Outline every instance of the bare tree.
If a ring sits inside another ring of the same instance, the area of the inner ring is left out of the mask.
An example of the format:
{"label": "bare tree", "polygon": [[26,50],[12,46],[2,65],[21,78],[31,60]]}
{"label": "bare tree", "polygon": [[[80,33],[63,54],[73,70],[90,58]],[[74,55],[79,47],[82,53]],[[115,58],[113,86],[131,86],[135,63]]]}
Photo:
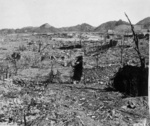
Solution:
{"label": "bare tree", "polygon": [[141,66],[143,68],[145,68],[145,58],[143,57],[142,56],[140,52],[139,46],[139,42],[138,37],[134,30],[134,27],[131,22],[129,18],[125,12],[125,15],[127,18],[130,24],[133,35],[135,44],[135,48],[134,48],[136,51],[140,60]]}
{"label": "bare tree", "polygon": [[[139,44],[139,41],[137,35],[134,30],[134,27],[131,22],[126,13],[125,14],[125,15],[127,18],[130,24],[134,39],[136,47],[135,48],[136,51],[140,60],[141,64],[141,68],[145,68],[145,58],[143,57],[142,56],[140,52],[138,44]],[[149,115],[150,113],[150,78],[148,81],[148,101],[149,111]],[[150,72],[149,71],[149,73],[150,73]]]}

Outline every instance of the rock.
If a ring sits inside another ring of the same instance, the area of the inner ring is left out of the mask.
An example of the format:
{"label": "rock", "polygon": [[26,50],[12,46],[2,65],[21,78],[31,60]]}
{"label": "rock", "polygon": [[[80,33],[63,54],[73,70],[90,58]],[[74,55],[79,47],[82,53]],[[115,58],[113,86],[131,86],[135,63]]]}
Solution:
{"label": "rock", "polygon": [[133,101],[128,101],[128,103],[127,108],[134,109],[136,108],[136,103]]}
{"label": "rock", "polygon": [[133,124],[133,126],[148,126],[146,125],[147,123],[147,119],[145,118],[143,119],[138,120],[138,122]]}

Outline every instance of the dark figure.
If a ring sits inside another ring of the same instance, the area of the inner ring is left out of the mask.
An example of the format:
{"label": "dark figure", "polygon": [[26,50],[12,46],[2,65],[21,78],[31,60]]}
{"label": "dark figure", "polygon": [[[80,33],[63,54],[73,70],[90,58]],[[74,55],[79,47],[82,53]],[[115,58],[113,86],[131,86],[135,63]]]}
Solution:
{"label": "dark figure", "polygon": [[78,81],[79,82],[81,80],[83,68],[83,57],[82,56],[78,56],[77,58],[77,62],[76,60],[74,67],[73,65],[74,69],[74,70],[73,73],[74,71],[73,79],[74,81]]}

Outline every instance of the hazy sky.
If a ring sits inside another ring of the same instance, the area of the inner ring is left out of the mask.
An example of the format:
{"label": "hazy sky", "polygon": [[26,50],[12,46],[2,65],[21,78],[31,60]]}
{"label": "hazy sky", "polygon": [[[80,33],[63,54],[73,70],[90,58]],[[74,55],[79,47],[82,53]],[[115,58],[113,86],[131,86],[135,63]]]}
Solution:
{"label": "hazy sky", "polygon": [[19,28],[27,26],[39,26],[45,23],[49,23],[51,25],[56,27],[69,26],[75,25],[83,23],[88,23],[94,26],[97,26],[107,21],[113,20],[117,20],[121,19],[127,21],[126,16],[125,18],[124,12],[126,12],[130,18],[132,22],[132,23],[136,23],[140,20],[146,17],[150,16],[150,0],[0,0],[0,28]]}

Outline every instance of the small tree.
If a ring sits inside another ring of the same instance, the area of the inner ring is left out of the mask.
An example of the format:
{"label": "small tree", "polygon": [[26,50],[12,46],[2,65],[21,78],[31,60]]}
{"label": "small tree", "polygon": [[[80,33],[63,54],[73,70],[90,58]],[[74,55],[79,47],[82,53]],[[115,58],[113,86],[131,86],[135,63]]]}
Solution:
{"label": "small tree", "polygon": [[7,60],[13,64],[15,71],[15,75],[17,75],[18,69],[17,62],[20,60],[21,56],[20,52],[13,52],[10,56],[6,57],[6,61]]}

